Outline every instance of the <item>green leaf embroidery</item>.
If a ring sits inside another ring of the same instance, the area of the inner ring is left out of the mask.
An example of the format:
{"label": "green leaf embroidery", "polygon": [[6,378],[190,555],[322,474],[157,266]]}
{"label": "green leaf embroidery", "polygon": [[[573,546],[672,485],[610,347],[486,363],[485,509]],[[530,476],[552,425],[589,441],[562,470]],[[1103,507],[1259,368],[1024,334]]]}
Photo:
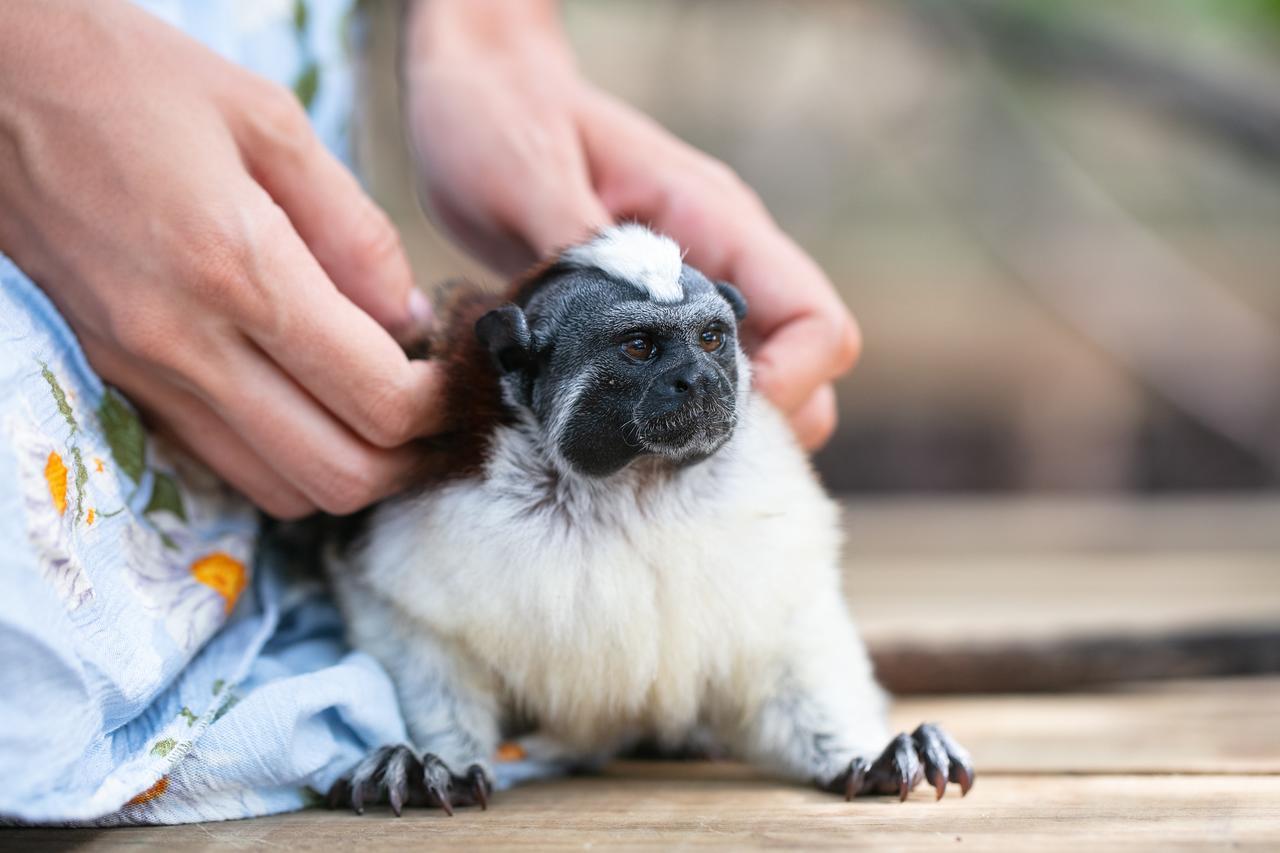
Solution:
{"label": "green leaf embroidery", "polygon": [[308,22],[308,9],[305,0],[295,0],[293,7],[293,23],[296,32],[300,35],[306,31]]}
{"label": "green leaf embroidery", "polygon": [[73,467],[75,474],[74,484],[76,491],[76,513],[75,518],[78,523],[82,519],[84,509],[83,505],[84,489],[88,479],[88,474],[79,446],[72,445],[70,449],[73,460]]}
{"label": "green leaf embroidery", "polygon": [[222,679],[217,679],[213,682],[212,689],[212,694],[216,696],[223,688],[226,682]]}
{"label": "green leaf embroidery", "polygon": [[141,422],[119,395],[112,389],[107,389],[97,414],[116,464],[136,483],[141,480],[145,467],[146,438]]}
{"label": "green leaf embroidery", "polygon": [[233,693],[230,693],[222,704],[217,710],[212,718],[211,723],[215,723],[234,707],[240,701],[240,697]]}
{"label": "green leaf embroidery", "polygon": [[319,69],[316,63],[313,61],[308,63],[294,83],[293,88],[296,95],[304,108],[309,110],[315,97],[319,84]]}
{"label": "green leaf embroidery", "polygon": [[187,518],[181,495],[176,483],[171,476],[157,471],[154,475],[152,492],[148,503],[143,512],[148,514],[160,511],[168,511],[185,522]]}
{"label": "green leaf embroidery", "polygon": [[176,740],[173,738],[165,738],[154,745],[150,751],[151,755],[159,757],[167,756],[173,749],[176,745]]}
{"label": "green leaf embroidery", "polygon": [[66,396],[57,379],[46,363],[40,362],[42,375],[49,386],[59,411],[69,426],[73,435],[78,429],[78,425]]}
{"label": "green leaf embroidery", "polygon": [[178,716],[186,720],[189,727],[194,725],[198,719],[197,717],[188,707],[184,706],[179,712]]}

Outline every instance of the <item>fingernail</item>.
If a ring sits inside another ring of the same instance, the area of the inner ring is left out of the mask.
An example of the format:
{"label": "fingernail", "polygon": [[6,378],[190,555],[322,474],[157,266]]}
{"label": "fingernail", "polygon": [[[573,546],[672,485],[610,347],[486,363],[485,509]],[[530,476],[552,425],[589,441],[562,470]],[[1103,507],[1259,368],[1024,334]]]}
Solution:
{"label": "fingernail", "polygon": [[417,289],[413,289],[410,294],[408,301],[408,310],[414,327],[418,330],[425,330],[430,327],[434,318],[434,313],[430,302],[424,293]]}

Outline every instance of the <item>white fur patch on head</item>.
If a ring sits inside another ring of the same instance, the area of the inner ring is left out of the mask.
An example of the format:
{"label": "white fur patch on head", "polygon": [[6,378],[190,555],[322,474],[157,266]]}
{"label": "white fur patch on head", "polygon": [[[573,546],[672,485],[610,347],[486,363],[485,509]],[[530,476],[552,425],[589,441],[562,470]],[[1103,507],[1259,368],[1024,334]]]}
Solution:
{"label": "white fur patch on head", "polygon": [[683,300],[684,294],[680,279],[683,263],[681,250],[674,241],[639,224],[625,224],[603,230],[589,242],[566,251],[560,260],[576,267],[598,269],[610,276],[629,282],[647,293],[653,301],[661,303],[675,303]]}

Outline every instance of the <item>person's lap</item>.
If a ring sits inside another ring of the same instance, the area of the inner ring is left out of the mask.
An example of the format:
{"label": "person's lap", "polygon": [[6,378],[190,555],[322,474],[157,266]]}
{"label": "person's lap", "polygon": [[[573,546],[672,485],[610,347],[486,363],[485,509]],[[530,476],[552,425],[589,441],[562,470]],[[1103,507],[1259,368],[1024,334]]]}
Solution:
{"label": "person's lap", "polygon": [[343,647],[340,622],[317,579],[290,578],[270,555],[254,555],[259,523],[253,509],[210,476],[149,439],[129,404],[97,378],[51,303],[7,258],[0,256],[0,512],[4,595],[0,602],[0,706],[0,816],[31,821],[172,822],[237,817],[296,808],[306,803],[305,787],[323,790],[373,744],[404,739],[391,682],[372,661]]}
{"label": "person's lap", "polygon": [[[345,650],[336,613],[316,581],[283,580],[283,571],[254,552],[259,526],[253,509],[202,471],[149,440],[131,406],[97,378],[56,309],[10,260],[0,255],[0,525],[4,594],[0,601],[0,696],[0,818],[32,821],[171,822],[237,817],[295,808],[306,803],[306,787],[324,789],[371,745],[404,738],[392,687],[373,661]],[[312,0],[306,15],[296,16],[292,3],[236,5],[234,15],[203,2],[140,0],[140,4],[261,74],[299,89],[328,144],[343,155],[351,85],[343,43],[350,0]]]}

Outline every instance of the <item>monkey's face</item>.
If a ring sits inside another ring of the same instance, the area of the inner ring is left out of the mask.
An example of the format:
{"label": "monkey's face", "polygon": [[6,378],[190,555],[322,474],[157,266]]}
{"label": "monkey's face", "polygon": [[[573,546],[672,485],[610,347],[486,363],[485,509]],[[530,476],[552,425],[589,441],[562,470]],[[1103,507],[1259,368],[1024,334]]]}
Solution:
{"label": "monkey's face", "polygon": [[559,306],[554,323],[559,329],[541,375],[535,382],[534,409],[561,457],[579,472],[599,476],[610,474],[642,456],[660,456],[680,466],[705,459],[727,442],[736,423],[741,369],[736,320],[732,307],[715,286],[690,270],[683,301],[669,305],[638,298],[608,281],[601,282],[603,292],[586,296],[580,290],[571,303]]}
{"label": "monkey's face", "polygon": [[611,475],[641,457],[660,457],[676,465],[692,464],[713,455],[731,437],[747,382],[747,368],[738,342],[737,323],[746,311],[742,296],[729,285],[711,282],[691,267],[680,264],[677,286],[660,292],[594,267],[554,267],[524,308],[509,305],[485,316],[476,329],[504,374],[503,385],[508,401],[532,413],[555,455],[577,473],[599,477]]}

